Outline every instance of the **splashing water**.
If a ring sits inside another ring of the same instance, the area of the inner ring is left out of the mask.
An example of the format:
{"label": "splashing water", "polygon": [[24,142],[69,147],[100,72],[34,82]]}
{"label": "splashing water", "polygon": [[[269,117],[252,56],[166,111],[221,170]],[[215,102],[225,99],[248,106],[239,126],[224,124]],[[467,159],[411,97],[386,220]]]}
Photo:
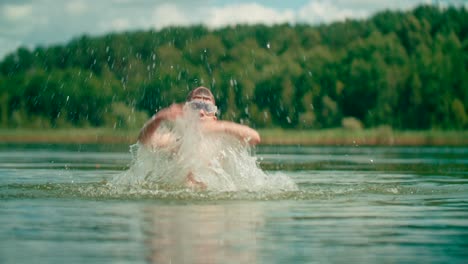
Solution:
{"label": "splashing water", "polygon": [[283,174],[268,175],[259,168],[256,157],[252,153],[252,149],[246,143],[242,142],[231,136],[223,134],[208,134],[201,131],[199,118],[193,114],[186,113],[183,118],[179,118],[173,123],[166,123],[161,125],[157,132],[160,135],[167,137],[171,135],[174,139],[167,146],[150,148],[137,143],[131,147],[132,161],[130,168],[108,183],[114,188],[130,188],[134,191],[143,191],[147,190],[158,191],[174,191],[187,190],[187,175],[192,175],[195,181],[203,183],[206,187],[202,190],[213,192],[253,191],[270,193],[297,190],[297,186],[290,178]]}

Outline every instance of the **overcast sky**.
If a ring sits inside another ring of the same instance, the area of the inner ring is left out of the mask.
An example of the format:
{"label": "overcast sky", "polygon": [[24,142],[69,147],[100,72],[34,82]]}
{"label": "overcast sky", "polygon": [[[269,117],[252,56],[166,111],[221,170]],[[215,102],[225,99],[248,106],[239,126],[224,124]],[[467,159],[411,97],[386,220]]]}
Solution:
{"label": "overcast sky", "polygon": [[187,26],[194,24],[203,24],[210,28],[216,28],[240,23],[245,24],[262,23],[268,25],[283,23],[307,23],[312,24],[327,23],[348,18],[365,18],[377,12],[385,9],[398,10],[408,10],[420,4],[445,3],[468,6],[468,0],[312,0],[194,0],[52,0],[0,0],[0,59],[14,51],[20,46],[25,46],[31,49],[39,45],[44,46],[52,44],[65,44],[73,38],[86,34],[94,36],[108,33],[135,30],[159,29],[171,25]]}

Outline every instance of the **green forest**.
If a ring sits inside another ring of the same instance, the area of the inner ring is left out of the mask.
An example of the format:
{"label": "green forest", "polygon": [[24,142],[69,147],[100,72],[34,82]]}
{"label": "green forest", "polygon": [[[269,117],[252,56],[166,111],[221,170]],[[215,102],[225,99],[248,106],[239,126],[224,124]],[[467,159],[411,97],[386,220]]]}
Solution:
{"label": "green forest", "polygon": [[320,25],[285,24],[273,26],[257,25],[240,25],[211,30],[203,26],[170,27],[157,31],[151,30],[114,33],[96,37],[80,36],[65,44],[29,49],[23,47],[8,55],[0,63],[0,128],[61,128],[82,127],[139,128],[154,112],[175,102],[183,102],[189,90],[203,85],[212,89],[220,109],[220,118],[243,123],[258,128],[316,129],[342,127],[357,128],[373,128],[383,126],[398,130],[463,130],[468,128],[468,9],[461,7],[440,8],[432,6],[420,6],[410,11],[382,11],[365,20],[352,20]]}

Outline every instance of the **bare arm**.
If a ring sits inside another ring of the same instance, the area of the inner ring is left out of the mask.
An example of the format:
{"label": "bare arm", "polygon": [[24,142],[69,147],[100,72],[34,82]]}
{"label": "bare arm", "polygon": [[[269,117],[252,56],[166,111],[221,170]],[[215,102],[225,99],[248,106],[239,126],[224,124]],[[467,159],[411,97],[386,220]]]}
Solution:
{"label": "bare arm", "polygon": [[226,133],[234,136],[239,139],[247,142],[251,145],[255,145],[259,144],[261,140],[258,132],[250,127],[232,122],[226,121],[214,121],[210,122],[206,122],[203,124],[205,131],[211,132],[215,132]]}
{"label": "bare arm", "polygon": [[159,127],[161,123],[166,120],[174,120],[178,117],[183,114],[182,105],[180,104],[174,104],[169,107],[163,109],[158,112],[149,120],[145,124],[141,130],[138,137],[139,142],[145,145],[149,145],[152,137],[155,132]]}

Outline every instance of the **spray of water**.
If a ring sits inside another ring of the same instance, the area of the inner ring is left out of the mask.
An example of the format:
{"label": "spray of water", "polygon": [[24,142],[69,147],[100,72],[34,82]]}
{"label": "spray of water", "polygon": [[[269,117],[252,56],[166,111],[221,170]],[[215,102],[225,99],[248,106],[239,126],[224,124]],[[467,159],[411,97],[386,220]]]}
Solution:
{"label": "spray of water", "polygon": [[[251,192],[261,192],[293,191],[298,189],[296,185],[288,176],[281,174],[269,175],[260,169],[252,148],[244,142],[225,134],[209,134],[203,132],[198,116],[186,112],[183,118],[178,119],[172,123],[162,124],[157,130],[158,135],[172,139],[168,145],[157,147],[149,147],[138,144],[132,145],[131,150],[133,158],[129,169],[116,177],[109,183],[115,188],[121,187],[142,190],[165,191],[177,191],[190,189],[199,191],[222,192],[244,191]],[[192,188],[187,186],[187,179],[189,175],[197,182],[201,182],[204,188]]]}

